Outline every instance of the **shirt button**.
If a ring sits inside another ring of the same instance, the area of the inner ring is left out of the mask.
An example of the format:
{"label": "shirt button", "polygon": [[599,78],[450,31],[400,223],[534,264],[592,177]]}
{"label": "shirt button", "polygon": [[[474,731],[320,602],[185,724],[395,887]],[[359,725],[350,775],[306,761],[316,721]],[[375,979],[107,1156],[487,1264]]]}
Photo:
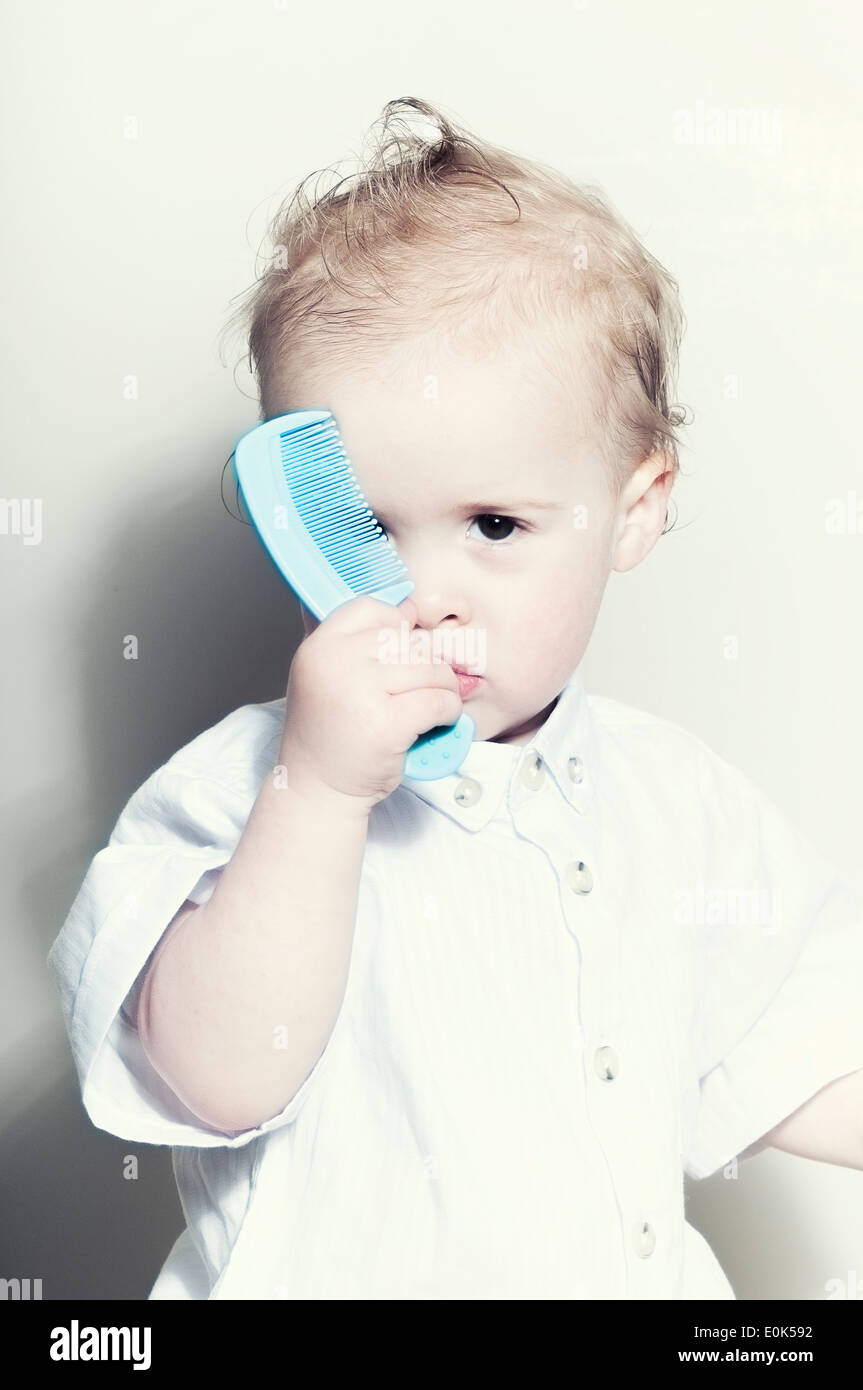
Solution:
{"label": "shirt button", "polygon": [[633,1245],[637,1255],[643,1258],[652,1254],[656,1243],[655,1231],[648,1222],[642,1221],[635,1224],[633,1231]]}
{"label": "shirt button", "polygon": [[460,780],[453,792],[454,801],[461,806],[472,806],[479,800],[482,794],[481,784],[474,778],[467,777]]}
{"label": "shirt button", "polygon": [[585,776],[583,760],[577,756],[571,756],[568,761],[568,772],[571,779],[574,783],[579,784],[583,781]]}
{"label": "shirt button", "polygon": [[533,790],[539,789],[544,783],[546,774],[541,757],[537,754],[531,754],[524,762],[521,772],[521,781],[528,787]]}
{"label": "shirt button", "polygon": [[591,891],[593,884],[592,873],[583,861],[575,861],[568,865],[565,872],[568,884],[573,891],[580,894],[585,894]]}
{"label": "shirt button", "polygon": [[609,1046],[604,1046],[597,1050],[594,1056],[594,1064],[597,1075],[604,1080],[610,1080],[615,1078],[619,1071],[619,1062],[616,1052]]}

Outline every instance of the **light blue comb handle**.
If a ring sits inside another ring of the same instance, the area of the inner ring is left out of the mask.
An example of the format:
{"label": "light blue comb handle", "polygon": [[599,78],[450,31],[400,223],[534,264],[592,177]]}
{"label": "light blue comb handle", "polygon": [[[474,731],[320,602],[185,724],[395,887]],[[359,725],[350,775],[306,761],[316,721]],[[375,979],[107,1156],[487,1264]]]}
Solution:
{"label": "light blue comb handle", "polygon": [[[306,607],[320,620],[361,593],[397,607],[416,588],[392,543],[386,540],[357,483],[332,413],[325,410],[294,411],[262,423],[240,437],[234,448],[235,471],[246,508],[270,557]],[[457,771],[469,751],[475,731],[475,722],[465,711],[454,725],[434,727],[419,738],[405,754],[404,775],[414,780],[435,780]]]}
{"label": "light blue comb handle", "polygon": [[404,775],[415,780],[436,780],[458,770],[468,753],[472,742],[475,728],[474,720],[464,711],[454,726],[437,726],[419,738],[406,753],[404,765]]}

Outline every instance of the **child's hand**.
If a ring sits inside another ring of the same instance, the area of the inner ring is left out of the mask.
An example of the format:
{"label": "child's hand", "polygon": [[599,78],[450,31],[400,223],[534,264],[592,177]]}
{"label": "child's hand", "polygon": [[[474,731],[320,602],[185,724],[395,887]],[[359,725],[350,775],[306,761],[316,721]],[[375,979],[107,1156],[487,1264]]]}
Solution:
{"label": "child's hand", "polygon": [[312,791],[335,792],[347,799],[344,806],[368,812],[398,786],[403,776],[405,753],[420,735],[437,726],[454,724],[463,711],[456,675],[444,661],[421,664],[382,661],[382,639],[388,628],[397,631],[404,621],[412,631],[417,609],[410,597],[396,607],[365,595],[344,604],[310,630],[295,654],[290,668],[280,760],[287,769],[288,782]]}

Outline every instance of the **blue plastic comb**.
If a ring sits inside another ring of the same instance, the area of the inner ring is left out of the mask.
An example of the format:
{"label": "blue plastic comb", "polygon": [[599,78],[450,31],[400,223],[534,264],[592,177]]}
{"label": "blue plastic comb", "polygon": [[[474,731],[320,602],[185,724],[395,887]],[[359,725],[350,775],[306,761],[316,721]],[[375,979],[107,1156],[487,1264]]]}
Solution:
{"label": "blue plastic comb", "polygon": [[[307,608],[320,621],[344,603],[363,593],[395,607],[416,588],[392,543],[384,535],[359,486],[331,412],[321,409],[291,412],[262,423],[240,437],[234,448],[235,470],[244,504],[270,557]],[[475,721],[465,711],[454,725],[437,726],[420,737],[405,754],[404,775],[417,780],[435,780],[458,770],[469,750],[475,731]]]}

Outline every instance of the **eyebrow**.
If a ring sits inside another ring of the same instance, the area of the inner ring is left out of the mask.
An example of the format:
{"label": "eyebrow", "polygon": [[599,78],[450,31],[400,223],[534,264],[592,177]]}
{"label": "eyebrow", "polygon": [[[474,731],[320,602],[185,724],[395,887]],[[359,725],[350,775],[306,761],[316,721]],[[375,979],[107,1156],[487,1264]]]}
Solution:
{"label": "eyebrow", "polygon": [[536,510],[548,510],[559,509],[559,503],[537,499],[505,500],[499,498],[496,503],[480,502],[467,504],[453,510],[458,511],[466,510],[494,512],[496,507],[507,511]]}
{"label": "eyebrow", "polygon": [[[456,516],[463,514],[489,514],[496,515],[511,512],[517,513],[534,510],[563,510],[561,505],[552,501],[537,499],[504,500],[499,499],[494,502],[474,502],[462,504],[452,509],[451,515]],[[397,520],[393,513],[385,513],[384,509],[372,508],[375,517],[382,525],[385,521]]]}

